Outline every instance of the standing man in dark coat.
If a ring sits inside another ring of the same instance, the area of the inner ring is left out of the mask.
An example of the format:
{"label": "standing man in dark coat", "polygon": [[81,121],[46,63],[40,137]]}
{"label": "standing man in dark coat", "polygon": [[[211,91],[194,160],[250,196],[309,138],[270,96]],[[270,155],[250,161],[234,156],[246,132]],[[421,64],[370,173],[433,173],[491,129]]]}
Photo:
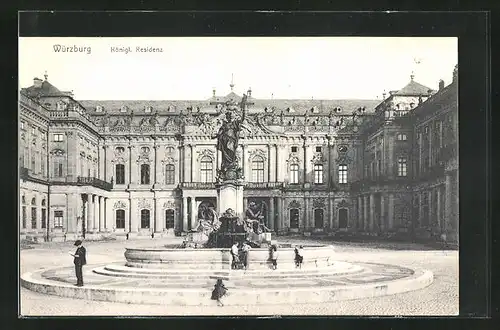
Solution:
{"label": "standing man in dark coat", "polygon": [[81,240],[77,240],[74,244],[77,248],[75,254],[71,254],[74,258],[75,271],[77,279],[77,284],[74,285],[78,286],[83,286],[83,282],[82,267],[84,265],[86,265],[86,249],[82,246],[82,242]]}

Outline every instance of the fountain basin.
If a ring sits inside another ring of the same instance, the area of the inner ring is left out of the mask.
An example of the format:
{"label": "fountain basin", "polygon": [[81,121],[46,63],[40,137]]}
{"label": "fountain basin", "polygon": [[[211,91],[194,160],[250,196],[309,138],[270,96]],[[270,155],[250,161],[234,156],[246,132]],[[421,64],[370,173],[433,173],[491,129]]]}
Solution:
{"label": "fountain basin", "polygon": [[[146,268],[195,269],[230,269],[232,258],[230,249],[212,248],[182,249],[170,248],[126,248],[125,255],[127,267]],[[334,263],[334,247],[330,245],[328,246],[305,246],[303,250],[303,261],[302,268],[309,268],[328,267]],[[269,248],[256,248],[249,251],[249,269],[266,269],[270,267],[269,254]],[[295,255],[294,248],[279,248],[278,264],[280,269],[291,269],[295,268]]]}

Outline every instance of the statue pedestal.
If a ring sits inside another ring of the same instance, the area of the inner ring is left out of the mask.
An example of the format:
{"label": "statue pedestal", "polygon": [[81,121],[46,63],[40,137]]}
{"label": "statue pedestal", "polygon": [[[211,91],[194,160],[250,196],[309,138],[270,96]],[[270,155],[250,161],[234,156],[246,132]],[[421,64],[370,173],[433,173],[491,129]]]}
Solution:
{"label": "statue pedestal", "polygon": [[223,213],[230,209],[234,210],[236,216],[240,218],[244,218],[243,201],[243,182],[233,181],[227,181],[223,182],[217,186],[217,209],[219,214]]}

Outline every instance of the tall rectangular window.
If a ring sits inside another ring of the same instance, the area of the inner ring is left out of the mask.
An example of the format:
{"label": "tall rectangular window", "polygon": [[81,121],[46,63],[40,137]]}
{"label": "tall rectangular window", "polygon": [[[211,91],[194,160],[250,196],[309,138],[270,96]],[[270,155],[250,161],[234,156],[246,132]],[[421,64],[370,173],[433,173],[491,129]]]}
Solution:
{"label": "tall rectangular window", "polygon": [[201,159],[200,166],[200,170],[201,182],[213,182],[213,165],[212,161],[209,157],[205,157]]}
{"label": "tall rectangular window", "polygon": [[407,161],[406,157],[399,157],[398,160],[398,172],[397,172],[399,177],[406,177],[407,175]]}
{"label": "tall rectangular window", "polygon": [[175,182],[175,166],[171,164],[167,164],[165,167],[165,184],[174,184]]}
{"label": "tall rectangular window", "polygon": [[339,165],[338,175],[339,179],[339,183],[343,184],[347,183],[347,165],[341,164],[343,165]]}
{"label": "tall rectangular window", "polygon": [[256,156],[252,161],[252,182],[264,182],[264,160],[261,156]]}
{"label": "tall rectangular window", "polygon": [[37,211],[36,207],[32,207],[31,210],[31,227],[32,229],[36,229],[37,227]]}
{"label": "tall rectangular window", "polygon": [[45,158],[43,154],[41,154],[40,161],[40,169],[41,175],[45,175]]}
{"label": "tall rectangular window", "polygon": [[125,184],[125,168],[124,164],[116,164],[115,169],[116,184]]}
{"label": "tall rectangular window", "polygon": [[30,168],[33,173],[37,172],[36,171],[36,158],[35,153],[36,152],[32,151],[31,157],[30,161],[31,159],[31,166]]}
{"label": "tall rectangular window", "polygon": [[22,228],[25,229],[26,229],[27,223],[27,213],[26,206],[22,206]]}
{"label": "tall rectangular window", "polygon": [[60,142],[64,141],[64,134],[54,134],[54,141],[56,142]]}
{"label": "tall rectangular window", "polygon": [[54,228],[63,228],[63,211],[54,211]]}
{"label": "tall rectangular window", "polygon": [[141,184],[149,184],[150,182],[150,166],[147,164],[142,164],[141,167]]}
{"label": "tall rectangular window", "polygon": [[114,213],[116,214],[115,223],[116,229],[124,229],[125,227],[125,210],[119,209]]}
{"label": "tall rectangular window", "polygon": [[46,227],[46,209],[42,209],[41,212],[42,212],[41,215],[41,228],[45,229]]}
{"label": "tall rectangular window", "polygon": [[314,184],[323,184],[323,165],[321,164],[315,164],[314,167]]}
{"label": "tall rectangular window", "polygon": [[290,183],[293,184],[298,184],[299,182],[299,168],[298,164],[291,164],[290,167]]}

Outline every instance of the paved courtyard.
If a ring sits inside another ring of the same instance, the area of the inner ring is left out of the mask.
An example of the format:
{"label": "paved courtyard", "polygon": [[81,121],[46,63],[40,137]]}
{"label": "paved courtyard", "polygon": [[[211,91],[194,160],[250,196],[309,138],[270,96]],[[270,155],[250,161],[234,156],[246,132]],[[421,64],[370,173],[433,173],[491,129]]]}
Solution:
{"label": "paved courtyard", "polygon": [[[71,299],[37,293],[21,287],[20,292],[21,315],[26,316],[44,316],[93,315],[97,316],[166,315],[458,315],[458,251],[444,250],[433,250],[417,244],[391,243],[360,243],[332,242],[336,249],[340,261],[357,262],[369,262],[389,264],[412,268],[423,268],[434,272],[434,283],[423,289],[406,293],[367,299],[315,304],[238,306],[217,307],[215,302],[210,306],[191,307],[177,306],[140,305],[120,303]],[[33,249],[21,249],[21,273],[55,267],[72,266],[72,258],[67,252],[75,252],[71,242],[64,243],[43,243],[35,245]],[[124,262],[124,247],[148,247],[179,243],[181,238],[121,241],[86,242],[88,267],[93,265],[118,262]],[[305,245],[317,243],[324,244],[329,242],[302,238],[289,238],[279,237],[279,242]]]}

